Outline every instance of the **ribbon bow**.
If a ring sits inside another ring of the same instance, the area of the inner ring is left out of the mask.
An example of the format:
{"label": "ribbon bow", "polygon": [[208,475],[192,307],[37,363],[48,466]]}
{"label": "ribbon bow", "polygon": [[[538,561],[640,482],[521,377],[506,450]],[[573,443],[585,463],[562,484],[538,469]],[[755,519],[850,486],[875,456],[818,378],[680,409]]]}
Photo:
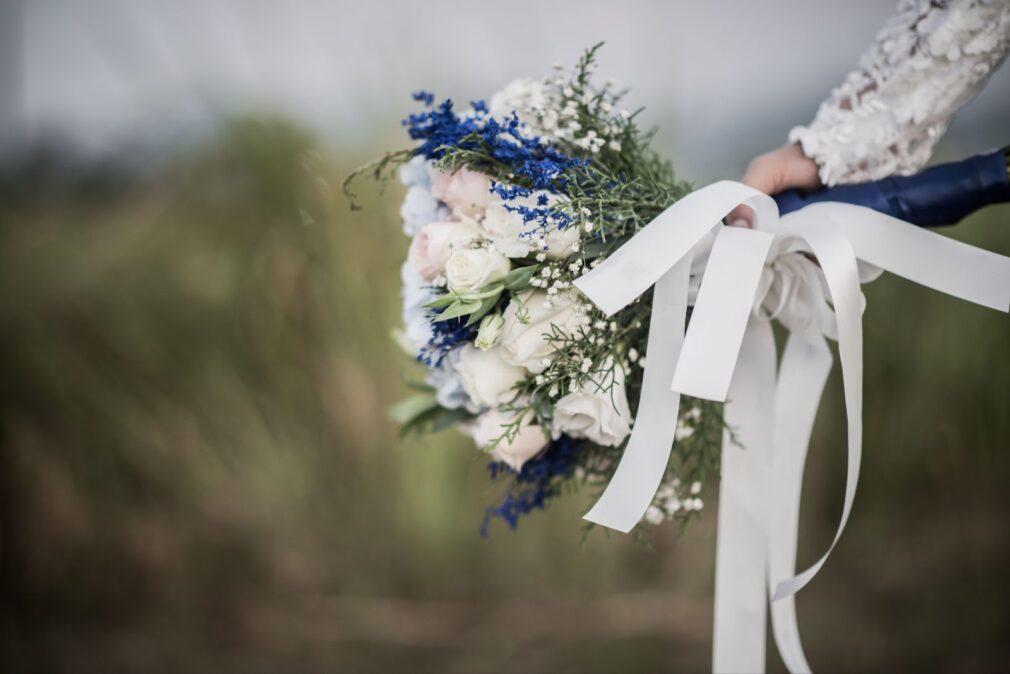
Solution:
{"label": "ribbon bow", "polygon": [[[819,572],[844,530],[854,500],[862,452],[862,308],[866,305],[859,286],[886,270],[936,290],[1004,312],[1010,310],[1010,258],[970,246],[863,207],[838,203],[817,203],[780,218],[773,199],[740,183],[724,180],[691,193],[664,211],[604,262],[578,279],[574,285],[609,316],[655,285],[642,392],[633,432],[612,481],[584,519],[627,533],[638,522],[651,503],[662,478],[674,440],[681,394],[726,402],[725,417],[741,444],[723,442],[717,542],[713,671],[762,672],[765,664],[765,613],[770,600],[775,642],[790,672],[811,671],[801,647],[793,596]],[[802,473],[816,412],[833,359],[824,336],[838,340],[847,417],[848,461],[842,515],[830,547],[811,567],[796,575],[795,564]],[[722,218],[741,203],[755,209],[756,229],[719,227]],[[791,333],[778,368],[770,319],[778,319]],[[691,323],[685,334],[687,307],[697,280],[691,278],[692,267],[705,272],[695,298]]]}

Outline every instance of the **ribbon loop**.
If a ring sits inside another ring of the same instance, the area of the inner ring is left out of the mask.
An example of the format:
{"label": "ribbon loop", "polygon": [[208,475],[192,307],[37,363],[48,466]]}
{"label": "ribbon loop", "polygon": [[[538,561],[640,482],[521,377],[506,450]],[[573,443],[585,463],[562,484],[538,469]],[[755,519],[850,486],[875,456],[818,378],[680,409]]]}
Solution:
{"label": "ribbon loop", "polygon": [[691,255],[687,254],[656,282],[647,343],[661,345],[650,359],[643,377],[642,392],[633,430],[626,449],[608,487],[584,519],[626,533],[638,523],[651,503],[665,471],[675,436],[680,395],[670,390],[668,385],[679,357],[684,336]]}

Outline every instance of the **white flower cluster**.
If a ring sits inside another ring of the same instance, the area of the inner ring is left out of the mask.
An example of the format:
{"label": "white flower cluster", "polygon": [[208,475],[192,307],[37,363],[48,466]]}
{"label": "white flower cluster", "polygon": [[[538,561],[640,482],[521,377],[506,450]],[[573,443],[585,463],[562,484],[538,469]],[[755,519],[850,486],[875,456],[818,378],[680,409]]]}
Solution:
{"label": "white flower cluster", "polygon": [[[513,81],[491,99],[489,110],[494,117],[505,118],[515,112],[521,123],[521,132],[528,137],[540,137],[543,143],[565,142],[593,154],[597,153],[605,146],[616,153],[621,151],[622,123],[632,116],[626,109],[612,114],[617,97],[610,92],[614,82],[609,81],[603,90],[595,94],[587,91],[580,93],[575,90],[571,81],[560,73],[556,76],[537,80],[522,77]],[[588,108],[604,113],[596,118],[609,120],[601,129],[583,128],[581,111]]]}
{"label": "white flower cluster", "polygon": [[[528,473],[536,479],[540,496],[569,478],[596,487],[613,473],[634,421],[627,392],[638,393],[645,366],[644,350],[649,299],[637,300],[612,316],[606,316],[576,290],[578,279],[614,252],[638,224],[634,179],[634,166],[652,161],[629,111],[617,108],[620,97],[609,80],[601,89],[590,81],[597,47],[592,47],[572,72],[560,71],[540,80],[516,79],[484,104],[448,114],[448,106],[410,117],[412,136],[424,139],[419,151],[437,162],[416,157],[402,166],[399,177],[408,190],[400,213],[411,245],[403,270],[403,347],[428,366],[426,381],[434,393],[409,399],[395,411],[408,428],[440,427],[453,421],[481,448],[517,471],[556,441],[551,452]],[[675,437],[682,446],[679,480],[669,472],[644,517],[653,524],[674,517],[686,519],[703,507],[700,481],[711,462],[694,459],[713,445],[710,406],[701,402],[678,417]],[[665,175],[644,177],[646,184],[670,188]],[[377,166],[386,167],[404,155],[393,152]],[[431,107],[431,94],[414,95]]]}
{"label": "white flower cluster", "polygon": [[[581,239],[589,213],[583,213],[580,223],[562,227],[550,217],[528,223],[516,207],[542,208],[560,204],[557,194],[538,193],[506,202],[491,191],[488,176],[465,169],[445,174],[418,156],[403,166],[400,176],[409,191],[402,210],[405,231],[413,237],[407,261],[402,269],[404,342],[415,353],[428,347],[433,337],[433,315],[427,304],[448,292],[461,298],[476,297],[505,279],[518,259],[537,270],[525,289],[514,292],[502,311],[487,314],[481,320],[474,340],[452,348],[428,374],[427,383],[436,389],[437,403],[448,408],[465,408],[477,417],[464,427],[481,447],[490,447],[496,457],[517,469],[544,449],[552,436],[564,434],[609,446],[620,446],[630,431],[631,418],[622,368],[600,364],[615,375],[605,385],[593,382],[594,376],[550,387],[554,416],[550,428],[541,428],[533,417],[517,423],[513,410],[523,405],[520,393],[525,383],[542,384],[545,372],[559,355],[553,340],[560,338],[602,340],[615,326],[605,323],[599,331],[588,316],[593,309],[572,289],[571,280],[582,272]],[[522,93],[533,107],[538,104],[535,90]],[[594,365],[587,357],[585,373]]]}
{"label": "white flower cluster", "polygon": [[679,479],[675,478],[669,482],[665,483],[659,488],[653,501],[645,513],[644,518],[647,522],[657,525],[668,519],[684,514],[700,511],[704,504],[699,496],[702,486],[700,482],[693,482],[685,492]]}

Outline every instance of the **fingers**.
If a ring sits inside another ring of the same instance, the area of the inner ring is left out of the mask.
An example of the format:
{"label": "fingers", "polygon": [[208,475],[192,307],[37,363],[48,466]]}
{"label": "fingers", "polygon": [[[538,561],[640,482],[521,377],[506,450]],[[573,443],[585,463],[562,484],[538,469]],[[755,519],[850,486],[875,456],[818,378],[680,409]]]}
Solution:
{"label": "fingers", "polygon": [[[805,155],[798,144],[792,144],[764,154],[752,160],[740,181],[745,184],[766,194],[773,195],[790,188],[815,189],[821,186],[816,163]],[[754,227],[754,214],[752,209],[746,206],[737,206],[724,220],[732,226]]]}

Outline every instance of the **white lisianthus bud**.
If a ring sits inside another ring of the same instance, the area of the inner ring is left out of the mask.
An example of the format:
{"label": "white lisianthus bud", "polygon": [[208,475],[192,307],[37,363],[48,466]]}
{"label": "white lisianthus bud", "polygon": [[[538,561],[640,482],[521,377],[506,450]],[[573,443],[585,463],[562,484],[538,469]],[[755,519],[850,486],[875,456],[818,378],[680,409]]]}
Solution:
{"label": "white lisianthus bud", "polygon": [[502,359],[500,349],[496,348],[481,350],[467,343],[461,348],[459,358],[455,367],[460,376],[464,389],[474,403],[483,407],[496,407],[507,403],[515,397],[514,387],[527,375],[523,369],[509,364]]}
{"label": "white lisianthus bud", "polygon": [[445,265],[445,271],[448,287],[452,290],[458,292],[475,292],[490,284],[503,280],[510,270],[510,262],[505,256],[495,250],[478,248],[459,250],[452,253]]}
{"label": "white lisianthus bud", "polygon": [[496,344],[504,326],[504,319],[501,314],[495,313],[484,317],[480,323],[477,336],[475,340],[475,346],[479,349],[486,351]]}
{"label": "white lisianthus bud", "polygon": [[479,447],[490,450],[494,458],[519,471],[526,462],[540,453],[548,443],[548,439],[540,426],[533,423],[531,416],[527,415],[514,438],[510,441],[504,438],[492,446],[504,433],[508,425],[514,421],[514,414],[493,409],[480,415],[473,430],[473,438]]}
{"label": "white lisianthus bud", "polygon": [[589,323],[588,317],[578,311],[578,304],[569,293],[558,294],[549,299],[546,293],[539,291],[525,291],[518,296],[525,308],[521,310],[519,302],[513,301],[506,307],[504,314],[504,327],[499,341],[505,360],[513,365],[523,367],[535,374],[543,372],[550,364],[555,354],[554,346],[547,341],[546,337],[552,334],[555,327],[563,335],[574,336]]}
{"label": "white lisianthus bud", "polygon": [[554,429],[573,437],[585,438],[604,446],[619,446],[629,434],[632,418],[626,394],[624,371],[620,366],[613,367],[613,379],[610,374],[611,362],[607,363],[577,388],[557,401],[554,411]]}

